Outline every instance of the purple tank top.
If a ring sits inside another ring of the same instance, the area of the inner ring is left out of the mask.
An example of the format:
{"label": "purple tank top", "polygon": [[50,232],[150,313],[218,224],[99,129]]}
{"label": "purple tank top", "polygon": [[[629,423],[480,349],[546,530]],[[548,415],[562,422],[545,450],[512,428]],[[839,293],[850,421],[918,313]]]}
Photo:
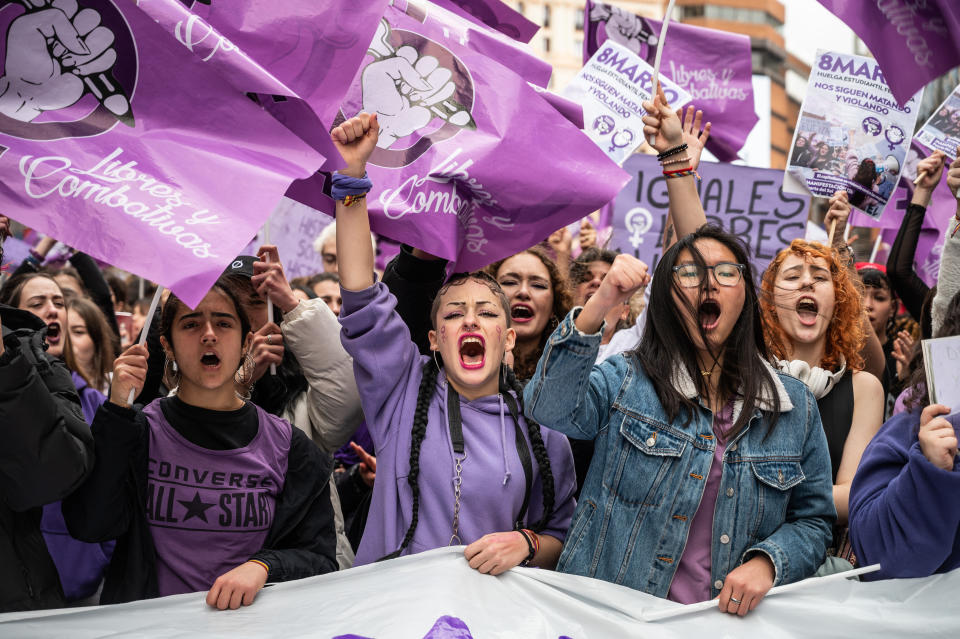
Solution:
{"label": "purple tank top", "polygon": [[258,433],[245,448],[218,451],[203,448],[188,441],[168,423],[157,400],[143,409],[149,426],[147,517],[156,550],[159,594],[163,596],[208,590],[219,576],[240,565],[261,549],[274,519],[276,502],[284,484],[292,432],[289,423],[256,407],[259,419]]}

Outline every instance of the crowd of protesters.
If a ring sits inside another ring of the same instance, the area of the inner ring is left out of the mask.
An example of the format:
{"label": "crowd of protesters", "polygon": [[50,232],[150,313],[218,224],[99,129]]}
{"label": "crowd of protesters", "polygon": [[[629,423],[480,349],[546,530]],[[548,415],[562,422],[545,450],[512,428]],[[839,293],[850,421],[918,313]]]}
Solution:
{"label": "crowd of protesters", "polygon": [[960,466],[957,461],[957,416],[931,400],[919,340],[960,334],[960,206],[945,235],[939,281],[928,289],[911,269],[919,231],[932,191],[944,178],[955,197],[960,189],[960,162],[937,152],[927,157],[888,264],[858,264],[842,237],[852,203],[842,190],[828,201],[832,245],[796,239],[760,274],[741,240],[707,223],[697,190],[696,167],[709,131],[671,111],[662,94],[646,104],[645,134],[665,169],[673,236],[652,273],[638,258],[607,249],[589,222],[576,239],[562,229],[540,244],[471,273],[447,274],[447,262],[408,245],[378,274],[364,195],[372,186],[364,168],[380,133],[376,117],[363,114],[339,124],[331,135],[347,166],[331,179],[338,219],[315,241],[324,272],[288,281],[276,246],[236,258],[195,309],[168,294],[149,318],[151,287],[138,291],[83,253],[73,252],[66,267],[48,265],[54,238],[41,239],[0,287],[0,423],[0,611],[116,603],[201,590],[219,610],[251,604],[264,584],[308,577],[449,545],[463,545],[468,565],[490,576],[528,565],[601,579],[682,603],[715,599],[723,612],[745,616],[776,585],[880,562],[875,578],[922,577],[960,567]]}

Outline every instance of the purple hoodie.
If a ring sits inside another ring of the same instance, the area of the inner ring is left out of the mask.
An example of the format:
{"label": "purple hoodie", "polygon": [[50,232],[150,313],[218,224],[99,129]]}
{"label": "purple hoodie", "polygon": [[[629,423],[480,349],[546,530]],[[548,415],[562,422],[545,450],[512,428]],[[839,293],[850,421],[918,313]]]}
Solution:
{"label": "purple hoodie", "polygon": [[[57,567],[66,600],[72,602],[85,599],[95,594],[112,555],[115,542],[89,543],[78,541],[69,535],[61,510],[61,502],[57,501],[43,506],[41,529],[49,553]],[[102,393],[90,387],[78,373],[72,372],[72,378],[80,399],[82,411],[87,425],[91,424],[98,407],[105,402],[106,398]]]}
{"label": "purple hoodie", "polygon": [[[353,357],[355,373],[365,415],[377,458],[377,474],[369,516],[354,565],[368,564],[398,549],[409,525],[412,511],[412,492],[408,482],[411,430],[423,365],[428,358],[419,353],[405,324],[394,310],[396,300],[381,282],[367,289],[355,292],[342,289],[343,305],[339,319],[343,329],[341,335],[344,348]],[[516,448],[513,420],[499,394],[461,402],[466,457],[462,473],[462,493],[459,530],[461,543],[468,544],[489,533],[512,530],[523,500],[526,479]],[[450,545],[454,513],[454,458],[446,417],[446,378],[442,371],[437,377],[436,388],[428,411],[428,425],[420,454],[420,499],[419,522],[415,535],[403,555]],[[556,495],[553,514],[543,532],[563,541],[574,509],[575,476],[571,451],[566,438],[556,432],[540,428],[551,463]],[[526,522],[529,527],[540,519],[543,509],[540,476],[534,460],[534,476]],[[526,437],[526,425],[520,424]]]}

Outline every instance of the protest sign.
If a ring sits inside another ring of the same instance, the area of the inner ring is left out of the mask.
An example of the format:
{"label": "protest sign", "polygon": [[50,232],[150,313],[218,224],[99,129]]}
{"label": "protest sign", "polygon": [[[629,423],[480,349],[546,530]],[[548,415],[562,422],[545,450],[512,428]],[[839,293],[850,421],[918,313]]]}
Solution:
{"label": "protest sign", "polygon": [[960,86],[958,86],[937,109],[916,135],[917,140],[931,149],[943,151],[951,159],[956,157],[958,147],[960,147]]}
{"label": "protest sign", "polygon": [[925,636],[953,636],[960,625],[960,607],[955,605],[960,583],[960,571],[918,579],[897,579],[869,582],[845,579],[800,581],[793,591],[767,595],[745,618],[720,612],[716,607],[649,622],[657,613],[684,612],[691,608],[616,584],[585,577],[532,568],[514,568],[496,577],[473,570],[463,556],[463,546],[440,549],[311,578],[276,584],[259,591],[253,604],[234,611],[219,611],[206,606],[203,592],[157,598],[118,605],[0,614],[0,635],[24,639],[60,637],[75,639],[134,636],[145,639],[198,635],[211,638],[310,637],[341,639],[620,639],[639,636],[645,639],[712,638],[732,639],[871,636],[877,639]]}
{"label": "protest sign", "polygon": [[[197,304],[224,268],[255,233],[293,179],[312,174],[324,159],[232,87],[132,3],[106,0],[83,0],[82,5],[66,3],[29,9],[15,2],[0,6],[0,33],[4,33],[0,106],[0,208],[11,217],[95,257],[170,288],[188,304]],[[57,44],[50,48],[45,33],[56,33]]]}
{"label": "protest sign", "polygon": [[[692,104],[704,111],[706,120],[715,125],[706,147],[722,161],[733,161],[745,143],[748,135],[758,121],[753,103],[751,46],[748,36],[674,22],[670,26],[670,37],[664,44],[660,77],[669,78],[688,93]],[[586,7],[587,20],[584,29],[584,62],[592,57],[605,42],[613,41],[627,48],[650,64],[654,63],[662,22],[641,17],[620,8],[601,3],[588,1]]]}
{"label": "protest sign", "polygon": [[[314,239],[318,237],[324,228],[334,221],[332,217],[288,198],[283,198],[274,210],[269,219],[271,243],[278,247],[278,253],[288,279],[305,276],[310,276],[324,271],[322,257],[313,247]],[[264,240],[262,232],[257,240]]]}
{"label": "protest sign", "polygon": [[821,4],[847,24],[865,43],[877,60],[896,100],[903,105],[916,92],[928,83],[960,64],[960,3],[953,0],[879,0],[864,2],[845,0],[818,0]]}
{"label": "protest sign", "polygon": [[[944,230],[956,211],[956,200],[950,191],[945,179],[941,180],[931,195],[931,200],[925,211],[914,257],[914,269],[918,276],[929,286],[936,285],[944,239]],[[930,153],[915,140],[911,144],[898,185],[882,217],[877,220],[855,210],[851,214],[847,224],[851,226],[882,228],[883,243],[892,246],[903,221],[908,205],[912,200],[915,188],[913,182],[917,175],[917,162]]]}
{"label": "protest sign", "polygon": [[[702,178],[698,188],[708,221],[739,237],[747,245],[755,273],[759,276],[776,253],[795,239],[804,236],[810,199],[801,195],[787,195],[782,188],[782,171],[706,162],[701,162],[699,169]],[[663,251],[662,237],[669,209],[666,181],[656,157],[636,154],[630,157],[623,167],[633,177],[614,202],[613,231],[610,247],[635,256],[648,264],[652,273]]]}
{"label": "protest sign", "polygon": [[[389,6],[342,106],[341,117],[351,117],[362,111],[378,114],[380,138],[366,168],[374,186],[367,198],[373,231],[453,261],[455,270],[473,270],[541,241],[551,232],[611,201],[628,178],[578,129],[526,83],[526,79],[491,58],[461,44],[445,19],[452,14],[434,6],[428,15],[409,7]],[[324,211],[324,204],[297,197],[306,204]]]}
{"label": "protest sign", "polygon": [[892,96],[876,61],[870,58],[818,50],[789,154],[790,161],[784,179],[784,187],[788,192],[830,197],[838,190],[847,190],[851,205],[879,220],[895,188],[904,162],[917,116],[922,90],[901,105]]}
{"label": "protest sign", "polygon": [[926,384],[928,388],[931,404],[941,404],[950,408],[950,414],[960,413],[960,334],[947,337],[923,340],[921,341],[926,377]]}
{"label": "protest sign", "polygon": [[[564,96],[582,105],[585,132],[612,160],[620,164],[643,142],[643,124],[641,120],[645,112],[641,105],[643,101],[651,100],[653,93],[653,67],[633,52],[611,40],[602,45],[564,90]],[[668,104],[679,109],[689,101],[689,94],[664,76],[661,81]]]}

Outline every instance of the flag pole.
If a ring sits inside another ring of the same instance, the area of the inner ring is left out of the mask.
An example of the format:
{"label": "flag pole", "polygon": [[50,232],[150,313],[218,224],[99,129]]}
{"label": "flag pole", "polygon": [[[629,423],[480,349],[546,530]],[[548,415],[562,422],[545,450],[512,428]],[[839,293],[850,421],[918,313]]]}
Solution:
{"label": "flag pole", "polygon": [[[657,45],[652,82],[651,92],[652,94],[651,101],[658,95],[659,73],[661,65],[662,54],[669,24],[672,16],[675,0],[669,0],[665,13]],[[654,138],[648,140],[650,146],[653,146]]]}
{"label": "flag pole", "polygon": [[[153,298],[138,340],[138,345],[143,345],[146,341],[148,335],[155,315],[156,310],[164,290],[164,287],[158,285],[157,289]],[[132,406],[136,395],[136,389],[133,388],[129,391],[127,404]]]}

